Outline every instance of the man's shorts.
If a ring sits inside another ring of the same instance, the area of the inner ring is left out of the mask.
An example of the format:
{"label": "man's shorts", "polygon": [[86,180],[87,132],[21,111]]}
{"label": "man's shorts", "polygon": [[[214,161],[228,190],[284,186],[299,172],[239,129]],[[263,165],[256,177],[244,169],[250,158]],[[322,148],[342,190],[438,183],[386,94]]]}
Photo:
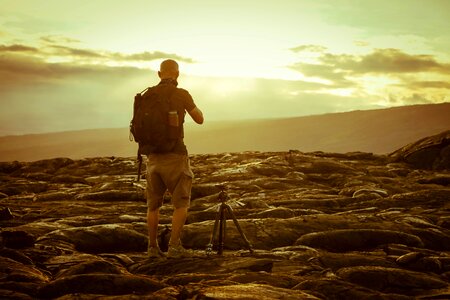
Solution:
{"label": "man's shorts", "polygon": [[150,210],[155,210],[162,206],[164,195],[167,190],[172,194],[172,205],[176,208],[182,208],[189,207],[190,203],[190,197],[193,177],[193,173],[190,166],[188,155],[172,153],[168,153],[166,154],[152,154],[148,155],[147,168],[147,187],[146,191],[147,195],[147,205]]}

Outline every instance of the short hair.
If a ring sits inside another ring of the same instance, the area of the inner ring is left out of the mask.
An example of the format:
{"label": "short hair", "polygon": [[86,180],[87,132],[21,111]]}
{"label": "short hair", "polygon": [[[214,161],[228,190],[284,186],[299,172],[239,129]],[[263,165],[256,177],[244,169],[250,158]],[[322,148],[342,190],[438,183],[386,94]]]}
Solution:
{"label": "short hair", "polygon": [[162,62],[160,66],[160,72],[163,73],[175,73],[179,71],[179,67],[177,62],[176,61],[171,59],[167,59]]}

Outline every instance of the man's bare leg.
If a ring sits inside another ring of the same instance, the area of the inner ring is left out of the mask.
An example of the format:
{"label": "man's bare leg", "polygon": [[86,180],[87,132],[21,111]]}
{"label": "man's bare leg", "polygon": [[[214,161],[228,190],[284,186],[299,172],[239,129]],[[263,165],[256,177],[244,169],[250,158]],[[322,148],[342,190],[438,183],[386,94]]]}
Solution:
{"label": "man's bare leg", "polygon": [[148,209],[147,212],[147,221],[149,237],[149,245],[150,247],[154,247],[158,246],[157,237],[158,233],[159,215],[159,209],[153,210],[153,211]]}
{"label": "man's bare leg", "polygon": [[188,211],[188,210],[187,206],[186,208],[178,208],[174,209],[173,213],[172,222],[172,229],[169,244],[173,246],[178,246],[180,242],[181,232],[186,220]]}

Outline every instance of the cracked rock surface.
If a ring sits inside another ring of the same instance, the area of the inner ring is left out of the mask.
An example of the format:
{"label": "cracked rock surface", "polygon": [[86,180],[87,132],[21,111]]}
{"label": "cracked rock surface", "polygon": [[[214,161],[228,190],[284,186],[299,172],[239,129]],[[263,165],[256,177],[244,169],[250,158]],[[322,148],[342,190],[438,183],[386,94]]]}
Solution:
{"label": "cracked rock surface", "polygon": [[[31,162],[0,162],[0,299],[309,299],[446,299],[450,297],[450,174],[447,166],[448,144],[443,135],[441,153],[435,137],[432,155],[438,154],[438,164],[428,156],[422,164],[416,160],[426,155],[426,142],[420,141],[417,156],[411,148],[403,148],[392,157],[357,152],[352,153],[253,152],[191,155],[191,163],[195,176],[190,213],[183,233],[182,244],[193,251],[194,257],[178,259],[151,259],[146,256],[147,240],[145,181],[135,182],[137,166],[134,158],[101,157],[78,160],[60,158]],[[205,255],[220,202],[218,198],[223,184],[228,195],[228,202],[240,226],[253,247],[253,254],[248,250],[231,216],[227,215],[224,255],[218,255],[216,242],[211,255]],[[159,240],[162,250],[166,251],[169,238],[172,208],[169,197],[160,212]],[[406,159],[401,160],[402,153],[406,153]]]}

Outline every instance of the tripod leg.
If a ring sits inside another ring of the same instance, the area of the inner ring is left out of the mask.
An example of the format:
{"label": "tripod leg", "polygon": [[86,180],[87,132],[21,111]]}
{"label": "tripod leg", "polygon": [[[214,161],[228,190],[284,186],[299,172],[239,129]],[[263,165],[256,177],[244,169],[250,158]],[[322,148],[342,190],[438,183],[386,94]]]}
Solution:
{"label": "tripod leg", "polygon": [[253,253],[253,251],[252,247],[250,243],[246,237],[239,224],[236,218],[230,205],[226,204],[225,203],[228,212],[229,214],[232,218],[235,225],[239,232],[247,247],[250,252]]}
{"label": "tripod leg", "polygon": [[224,240],[224,236],[226,224],[225,211],[225,204],[222,203],[220,206],[220,224],[219,228],[218,255],[222,255],[223,254]]}
{"label": "tripod leg", "polygon": [[220,210],[222,209],[219,207],[216,213],[216,216],[213,229],[211,233],[210,241],[206,249],[206,255],[211,255],[212,253],[214,242],[215,238],[216,240],[216,235],[219,222],[219,219],[221,215]]}

